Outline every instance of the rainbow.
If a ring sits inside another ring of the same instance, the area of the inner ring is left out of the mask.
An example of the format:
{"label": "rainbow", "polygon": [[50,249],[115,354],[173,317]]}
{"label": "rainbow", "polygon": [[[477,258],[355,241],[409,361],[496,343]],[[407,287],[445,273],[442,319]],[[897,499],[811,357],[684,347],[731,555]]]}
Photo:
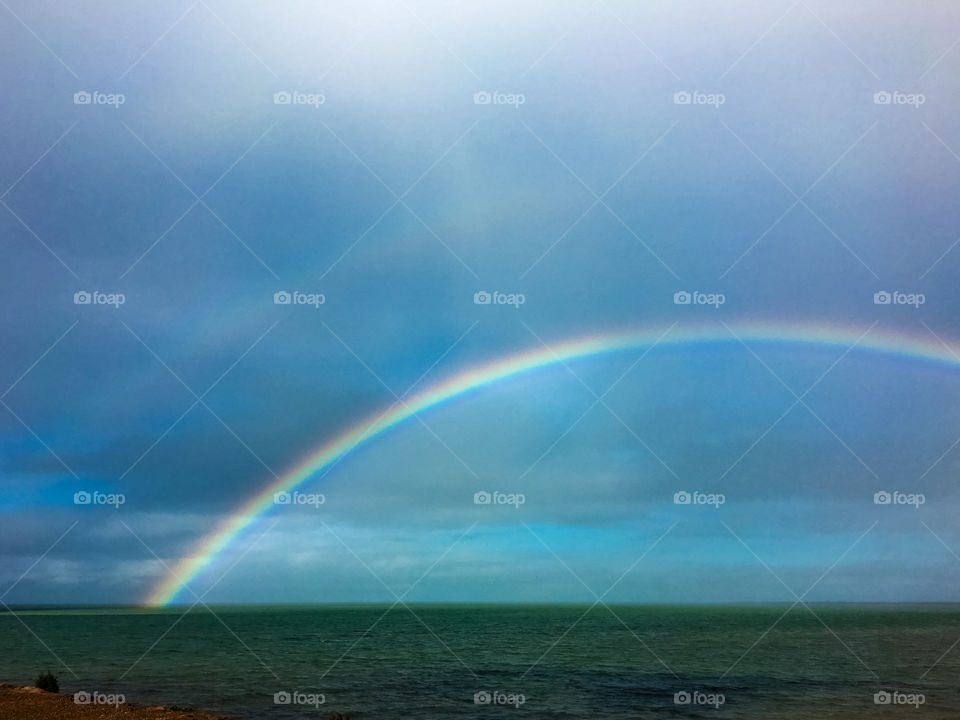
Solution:
{"label": "rainbow", "polygon": [[247,527],[273,507],[275,493],[291,491],[309,480],[361,445],[420,413],[499,381],[548,366],[619,351],[713,343],[764,343],[813,345],[847,351],[851,349],[926,361],[950,367],[960,367],[960,349],[934,339],[926,340],[887,332],[856,330],[831,326],[787,326],[767,324],[738,324],[732,327],[712,323],[708,326],[677,328],[665,327],[582,338],[551,347],[540,347],[467,370],[433,386],[375,416],[364,420],[330,440],[289,471],[264,488],[201,540],[193,553],[178,562],[170,575],[151,592],[145,604],[153,606],[167,605]]}

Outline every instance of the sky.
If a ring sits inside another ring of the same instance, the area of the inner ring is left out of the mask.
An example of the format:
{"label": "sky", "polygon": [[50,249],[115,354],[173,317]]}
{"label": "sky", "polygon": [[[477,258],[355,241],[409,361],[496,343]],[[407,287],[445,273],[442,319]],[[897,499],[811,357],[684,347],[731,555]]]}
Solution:
{"label": "sky", "polygon": [[[960,384],[960,128],[957,124],[960,12],[955,3],[695,2],[479,2],[231,3],[215,0],[154,4],[5,1],[0,8],[0,64],[5,107],[0,126],[0,603],[144,603],[198,554],[216,529],[335,438],[462,374],[532,352],[625,333],[652,334],[661,341],[539,365],[431,406],[360,444],[296,488],[309,501],[273,504],[183,580],[173,602],[595,601],[626,602],[958,601]],[[697,327],[714,338],[708,342],[672,342]],[[512,502],[476,503],[484,492]],[[677,503],[680,492],[711,501]]]}

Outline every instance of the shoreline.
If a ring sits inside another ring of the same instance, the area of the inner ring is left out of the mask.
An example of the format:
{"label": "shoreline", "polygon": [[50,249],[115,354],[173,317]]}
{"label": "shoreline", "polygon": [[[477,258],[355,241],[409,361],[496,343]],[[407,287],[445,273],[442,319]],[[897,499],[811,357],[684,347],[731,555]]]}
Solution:
{"label": "shoreline", "polygon": [[78,704],[74,702],[73,694],[48,692],[35,687],[0,684],[0,717],[6,720],[91,720],[104,717],[104,712],[109,712],[110,717],[124,718],[130,720],[232,720],[228,717],[200,710],[141,705],[125,702],[116,706],[112,705]]}

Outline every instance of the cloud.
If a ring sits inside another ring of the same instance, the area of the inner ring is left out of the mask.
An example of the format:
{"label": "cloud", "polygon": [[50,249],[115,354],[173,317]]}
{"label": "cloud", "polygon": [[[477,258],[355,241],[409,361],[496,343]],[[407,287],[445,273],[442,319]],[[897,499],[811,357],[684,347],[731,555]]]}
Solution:
{"label": "cloud", "polygon": [[[153,47],[147,24],[99,7],[79,18],[81,34],[40,6],[24,18],[82,78],[78,83],[29,37],[14,34],[17,73],[6,76],[10,107],[0,168],[12,184],[0,222],[7,243],[0,275],[0,378],[1,577],[12,584],[71,524],[79,523],[15,589],[18,602],[138,601],[167,574],[165,567],[189,555],[202,537],[329,439],[389,408],[396,398],[517,352],[623,329],[787,321],[951,342],[960,335],[955,318],[955,159],[948,57],[911,90],[930,94],[923,107],[877,106],[873,75],[800,7],[754,47],[749,44],[777,19],[761,6],[727,10],[612,6],[583,16],[577,4],[512,7],[474,3],[454,16],[443,3],[427,2],[413,14],[401,5],[218,9],[235,34],[199,5]],[[954,548],[949,513],[956,503],[957,372],[901,357],[766,342],[749,348],[732,341],[622,353],[542,369],[459,397],[366,443],[301,490],[326,494],[322,509],[275,508],[217,557],[196,582],[206,588],[274,521],[278,523],[216,587],[216,599],[390,599],[322,524],[334,529],[391,584],[408,585],[475,521],[475,531],[413,596],[419,599],[494,599],[513,576],[512,599],[585,599],[583,589],[526,529],[524,522],[597,587],[612,582],[659,533],[678,521],[677,542],[617,591],[622,600],[780,598],[776,583],[750,596],[755,560],[719,523],[721,519],[800,586],[875,521],[878,541],[820,588],[824,598],[942,598],[947,559],[921,519]],[[914,77],[937,61],[930,48],[949,48],[948,22],[924,23],[923,41],[883,47],[842,9],[826,19],[882,77]],[[126,93],[119,109],[71,104],[80,87]],[[124,493],[122,508],[77,507],[71,497],[80,490]],[[875,506],[879,490],[925,493],[923,508]],[[679,290],[725,293],[723,308],[674,305]],[[923,307],[874,305],[877,290],[925,293]],[[523,292],[523,307],[474,305],[474,292]],[[678,491],[725,494],[722,508],[676,506]],[[524,494],[521,508],[475,505],[478,490]],[[724,92],[722,107],[673,104],[673,92]],[[74,292],[124,293],[122,307],[74,304]],[[323,93],[317,107],[274,104],[280,90]],[[474,92],[523,93],[523,106],[473,104]],[[318,307],[273,304],[281,290],[323,294]],[[876,28],[898,26],[893,11],[871,18]],[[888,557],[910,581],[890,583]],[[167,28],[175,18],[156,10],[150,21]]]}

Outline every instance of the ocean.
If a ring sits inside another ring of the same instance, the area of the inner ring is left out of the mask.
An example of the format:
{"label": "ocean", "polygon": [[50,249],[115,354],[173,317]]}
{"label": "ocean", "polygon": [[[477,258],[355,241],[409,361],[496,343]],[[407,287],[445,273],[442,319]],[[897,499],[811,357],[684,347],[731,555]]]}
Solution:
{"label": "ocean", "polygon": [[59,679],[61,691],[122,695],[132,703],[201,708],[237,718],[326,718],[340,714],[354,719],[497,717],[576,718],[960,718],[960,645],[960,605],[815,604],[791,606],[503,605],[409,605],[237,606],[150,609],[126,607],[18,608],[0,614],[0,682],[31,685],[40,672],[50,669]]}

